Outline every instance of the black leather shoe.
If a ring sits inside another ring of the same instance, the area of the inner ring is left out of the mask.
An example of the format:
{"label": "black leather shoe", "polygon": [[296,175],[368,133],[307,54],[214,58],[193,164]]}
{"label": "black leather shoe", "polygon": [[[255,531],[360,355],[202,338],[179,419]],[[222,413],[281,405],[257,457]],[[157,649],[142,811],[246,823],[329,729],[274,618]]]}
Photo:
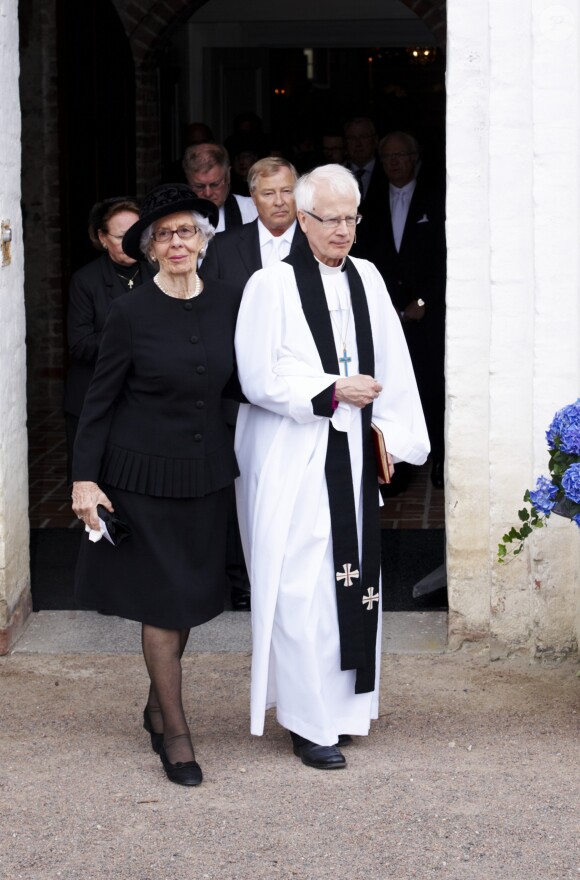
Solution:
{"label": "black leather shoe", "polygon": [[334,769],[340,769],[346,766],[346,760],[336,745],[332,746],[322,746],[307,740],[291,732],[294,754],[299,757],[305,765],[317,769],[329,770]]}
{"label": "black leather shoe", "polygon": [[351,736],[347,734],[343,734],[338,736],[338,746],[342,746],[343,747],[352,744],[353,740]]}
{"label": "black leather shoe", "polygon": [[161,745],[160,756],[164,769],[169,780],[177,784],[188,786],[196,786],[200,784],[203,778],[202,771],[198,763],[194,761],[170,763],[168,759],[163,745]]}
{"label": "black leather shoe", "polygon": [[231,595],[232,606],[235,611],[247,611],[251,610],[251,594],[249,590],[232,590]]}
{"label": "black leather shoe", "polygon": [[163,734],[155,732],[153,729],[147,705],[143,712],[143,727],[150,735],[152,749],[159,755],[163,741]]}
{"label": "black leather shoe", "polygon": [[443,461],[437,460],[433,462],[431,473],[431,479],[432,485],[436,488],[444,488],[444,466]]}

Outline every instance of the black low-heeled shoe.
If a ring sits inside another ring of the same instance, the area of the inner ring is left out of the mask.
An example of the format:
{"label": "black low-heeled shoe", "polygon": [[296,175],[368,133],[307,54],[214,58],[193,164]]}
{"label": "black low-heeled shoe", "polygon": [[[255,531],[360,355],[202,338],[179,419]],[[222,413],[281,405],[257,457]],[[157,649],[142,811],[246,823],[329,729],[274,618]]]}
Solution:
{"label": "black low-heeled shoe", "polygon": [[177,784],[188,786],[197,786],[202,782],[203,776],[202,771],[199,765],[196,761],[180,762],[173,764],[168,760],[164,746],[161,744],[160,758],[167,776],[169,780]]}
{"label": "black low-heeled shoe", "polygon": [[148,707],[146,706],[143,712],[143,727],[150,734],[152,750],[159,755],[163,742],[163,734],[154,731],[152,725]]}

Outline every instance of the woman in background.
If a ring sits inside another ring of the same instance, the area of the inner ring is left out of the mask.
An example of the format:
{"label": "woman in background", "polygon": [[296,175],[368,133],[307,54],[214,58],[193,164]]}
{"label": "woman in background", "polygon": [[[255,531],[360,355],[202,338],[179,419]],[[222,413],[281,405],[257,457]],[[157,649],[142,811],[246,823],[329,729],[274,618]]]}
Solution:
{"label": "woman in background", "polygon": [[69,292],[67,320],[67,335],[70,360],[66,379],[64,404],[67,447],[67,474],[69,484],[71,480],[72,453],[78,421],[95,366],[103,327],[111,302],[116,298],[132,290],[151,278],[152,270],[144,259],[137,260],[125,254],[122,248],[122,240],[125,233],[139,218],[139,206],[132,196],[110,198],[96,203],[89,212],[88,231],[91,242],[101,256],[73,274]]}

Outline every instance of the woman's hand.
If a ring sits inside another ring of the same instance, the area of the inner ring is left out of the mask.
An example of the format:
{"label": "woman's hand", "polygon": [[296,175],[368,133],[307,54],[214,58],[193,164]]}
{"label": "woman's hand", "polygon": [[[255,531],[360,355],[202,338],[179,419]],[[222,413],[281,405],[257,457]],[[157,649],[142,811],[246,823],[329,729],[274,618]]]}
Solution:
{"label": "woman's hand", "polygon": [[97,510],[97,505],[102,505],[110,512],[114,511],[113,506],[108,498],[95,482],[88,481],[78,481],[73,483],[72,494],[72,508],[74,513],[90,528],[99,531],[99,526]]}
{"label": "woman's hand", "polygon": [[347,377],[338,379],[335,384],[335,399],[341,402],[349,403],[359,408],[363,408],[374,401],[379,395],[382,390],[382,385],[376,381],[373,377],[360,374],[351,377]]}

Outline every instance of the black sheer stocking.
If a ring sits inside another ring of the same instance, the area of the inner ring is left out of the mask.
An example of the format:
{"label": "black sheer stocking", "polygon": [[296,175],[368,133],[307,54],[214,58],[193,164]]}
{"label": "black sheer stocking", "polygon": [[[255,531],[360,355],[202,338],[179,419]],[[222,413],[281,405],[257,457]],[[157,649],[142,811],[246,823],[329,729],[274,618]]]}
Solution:
{"label": "black sheer stocking", "polygon": [[188,727],[183,708],[181,690],[182,677],[181,660],[189,635],[189,630],[170,630],[142,624],[142,640],[143,654],[151,682],[148,703],[149,714],[154,731],[164,733],[164,745],[168,760],[173,763],[195,760]]}

